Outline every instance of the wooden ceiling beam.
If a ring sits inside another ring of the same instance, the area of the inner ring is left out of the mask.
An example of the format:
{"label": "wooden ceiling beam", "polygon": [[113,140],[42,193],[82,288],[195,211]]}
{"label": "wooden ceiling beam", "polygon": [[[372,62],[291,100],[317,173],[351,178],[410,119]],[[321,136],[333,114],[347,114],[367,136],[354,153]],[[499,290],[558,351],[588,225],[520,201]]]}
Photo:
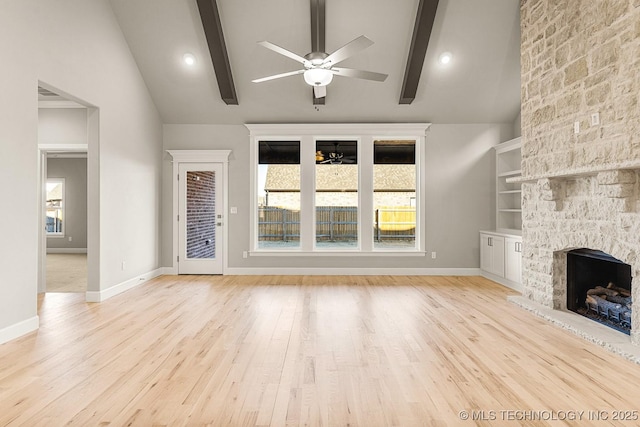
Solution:
{"label": "wooden ceiling beam", "polygon": [[439,1],[440,0],[420,0],[419,2],[417,14],[405,72],[399,104],[411,104],[415,98],[426,54]]}
{"label": "wooden ceiling beam", "polygon": [[[325,0],[310,0],[311,22],[311,52],[325,52],[326,30],[326,24],[325,17],[326,5]],[[312,94],[313,105],[324,105],[326,97],[316,98],[312,87],[311,95]]]}
{"label": "wooden ceiling beam", "polygon": [[326,6],[325,0],[311,0],[311,52],[325,52],[326,30],[326,25],[325,16]]}
{"label": "wooden ceiling beam", "polygon": [[217,0],[197,0],[197,3],[209,49],[222,100],[228,105],[238,105],[238,101],[233,80],[231,69],[224,38],[223,30],[217,5]]}

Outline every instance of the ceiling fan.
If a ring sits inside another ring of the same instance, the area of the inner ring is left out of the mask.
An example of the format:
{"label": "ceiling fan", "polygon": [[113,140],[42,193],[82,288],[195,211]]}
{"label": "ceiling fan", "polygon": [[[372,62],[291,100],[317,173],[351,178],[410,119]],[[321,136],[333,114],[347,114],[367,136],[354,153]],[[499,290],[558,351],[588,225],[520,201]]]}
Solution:
{"label": "ceiling fan", "polygon": [[341,164],[345,163],[349,164],[352,163],[356,163],[356,156],[345,156],[345,154],[339,150],[339,143],[335,142],[334,145],[334,149],[332,152],[328,152],[326,155],[320,150],[316,151],[316,156],[315,154],[317,164]]}
{"label": "ceiling fan", "polygon": [[317,51],[308,53],[303,57],[286,49],[267,41],[263,41],[258,43],[262,46],[303,64],[304,69],[297,70],[252,80],[253,83],[258,83],[280,78],[296,75],[303,74],[305,82],[314,87],[314,94],[317,99],[326,96],[326,87],[332,80],[334,75],[349,77],[353,77],[362,79],[382,82],[387,78],[387,74],[339,67],[334,66],[340,62],[372,45],[373,41],[362,35],[343,46],[330,54]]}

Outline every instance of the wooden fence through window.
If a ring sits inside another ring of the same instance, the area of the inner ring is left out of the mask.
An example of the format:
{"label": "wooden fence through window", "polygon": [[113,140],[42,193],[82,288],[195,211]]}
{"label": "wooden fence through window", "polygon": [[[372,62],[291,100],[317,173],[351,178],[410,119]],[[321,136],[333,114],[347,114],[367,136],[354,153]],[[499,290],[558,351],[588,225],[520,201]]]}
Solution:
{"label": "wooden fence through window", "polygon": [[[317,240],[336,241],[349,241],[357,238],[358,225],[357,218],[357,207],[351,206],[317,206],[316,211],[316,236]],[[300,211],[276,207],[259,207],[258,214],[259,241],[298,241],[300,237]],[[375,240],[379,242],[385,239],[415,240],[415,208],[377,208],[374,213],[374,232]]]}

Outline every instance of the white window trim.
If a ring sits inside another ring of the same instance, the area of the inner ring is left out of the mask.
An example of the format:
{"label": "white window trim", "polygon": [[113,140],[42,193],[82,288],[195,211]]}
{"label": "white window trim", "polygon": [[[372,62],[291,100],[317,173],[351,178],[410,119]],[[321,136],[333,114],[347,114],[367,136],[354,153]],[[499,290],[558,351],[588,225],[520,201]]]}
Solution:
{"label": "white window trim", "polygon": [[[46,231],[45,233],[47,238],[65,238],[66,224],[66,185],[65,178],[46,178],[46,184],[51,183],[62,183],[62,197],[60,210],[61,210],[63,219],[62,224],[62,232],[52,232]],[[46,201],[46,195],[45,198],[45,205],[44,209],[46,214],[47,210]]]}
{"label": "white window trim", "polygon": [[[384,123],[348,124],[339,124],[246,124],[250,134],[251,223],[250,228],[251,241],[249,254],[253,256],[308,256],[322,255],[331,256],[344,254],[366,256],[390,255],[395,256],[424,255],[426,234],[424,225],[426,180],[424,170],[426,133],[431,123]],[[415,248],[405,250],[391,249],[387,250],[373,248],[373,229],[372,218],[362,215],[364,208],[373,206],[373,162],[358,162],[359,173],[358,194],[358,248],[346,250],[342,248],[334,250],[315,247],[315,153],[316,141],[324,139],[353,139],[358,141],[358,158],[373,158],[373,141],[380,139],[399,139],[416,140],[416,225]],[[301,195],[301,211],[314,213],[310,215],[302,215],[300,221],[300,248],[274,249],[258,249],[258,218],[257,214],[258,168],[258,143],[265,140],[291,140],[300,141]]]}

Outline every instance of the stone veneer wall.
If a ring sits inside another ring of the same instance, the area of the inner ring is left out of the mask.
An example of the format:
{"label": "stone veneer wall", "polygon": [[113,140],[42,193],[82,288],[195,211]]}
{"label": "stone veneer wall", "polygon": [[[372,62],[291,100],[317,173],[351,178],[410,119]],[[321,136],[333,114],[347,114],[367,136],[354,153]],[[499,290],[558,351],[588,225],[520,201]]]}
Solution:
{"label": "stone veneer wall", "polygon": [[[640,227],[639,177],[640,163],[640,23],[640,0],[521,0],[521,38],[523,217],[523,296],[546,306],[561,309],[566,308],[566,251],[583,247],[602,250],[632,265],[634,300],[640,300]],[[640,310],[635,310],[632,319],[632,342],[640,344]],[[590,126],[591,114],[600,114],[600,125]],[[580,134],[574,134],[575,121],[580,121]]]}
{"label": "stone veneer wall", "polygon": [[[638,99],[640,86],[640,0],[521,0],[521,60],[523,161],[522,166],[523,176],[538,176],[607,165],[616,166],[640,159],[640,117]],[[589,126],[590,115],[599,111],[601,126]],[[575,136],[572,124],[576,121],[580,122],[581,132]]]}

